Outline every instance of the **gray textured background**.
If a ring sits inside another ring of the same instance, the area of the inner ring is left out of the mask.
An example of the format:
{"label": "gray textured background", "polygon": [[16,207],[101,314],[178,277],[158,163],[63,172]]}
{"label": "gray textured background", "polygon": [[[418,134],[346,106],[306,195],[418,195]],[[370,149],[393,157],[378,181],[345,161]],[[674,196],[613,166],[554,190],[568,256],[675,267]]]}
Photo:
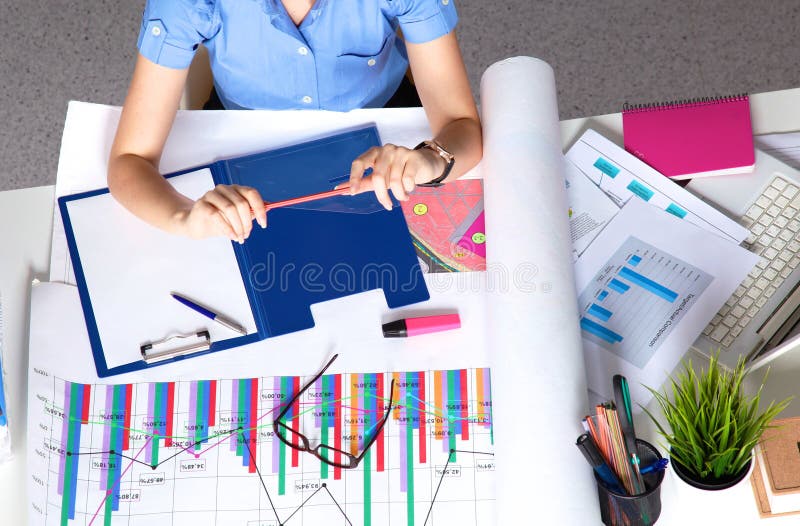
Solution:
{"label": "gray textured background", "polygon": [[[770,91],[800,86],[800,43],[796,37],[800,23],[800,0],[685,0],[649,1],[599,0],[593,1],[455,0],[460,14],[459,37],[475,93],[482,71],[496,60],[519,54],[536,56],[549,62],[556,71],[561,118],[616,112],[623,103],[675,99],[717,94]],[[134,62],[136,40],[144,0],[5,0],[0,19],[0,79],[3,91],[0,113],[0,190],[54,183],[63,121],[69,99],[121,105]]]}

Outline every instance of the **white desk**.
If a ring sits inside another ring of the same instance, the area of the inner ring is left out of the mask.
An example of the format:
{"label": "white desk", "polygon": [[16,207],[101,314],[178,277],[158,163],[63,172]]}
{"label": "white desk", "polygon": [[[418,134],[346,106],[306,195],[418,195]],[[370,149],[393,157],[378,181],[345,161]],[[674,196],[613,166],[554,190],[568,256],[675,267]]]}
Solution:
{"label": "white desk", "polygon": [[[5,323],[5,362],[9,418],[12,426],[15,456],[12,462],[0,466],[0,508],[4,524],[21,525],[26,523],[27,512],[25,462],[25,405],[27,381],[27,328],[28,298],[30,281],[37,276],[46,276],[49,257],[53,208],[53,186],[0,193],[0,224],[5,225],[0,237],[0,285]],[[658,524],[670,525],[711,523],[726,519],[729,524],[754,523],[758,517],[749,484],[740,485],[736,490],[723,495],[723,501],[708,506],[709,494],[701,501],[682,491],[680,486],[668,474],[662,487],[663,511]],[[800,130],[800,88],[754,95],[751,100],[754,134],[760,134]],[[562,139],[565,150],[588,127],[594,128],[616,142],[622,143],[622,121],[620,113],[562,121]],[[800,374],[800,353],[791,353],[773,361],[768,396],[778,398],[792,392]],[[658,441],[651,424],[640,418],[636,423],[639,434],[654,443]],[[770,525],[796,524],[797,516],[771,519]]]}

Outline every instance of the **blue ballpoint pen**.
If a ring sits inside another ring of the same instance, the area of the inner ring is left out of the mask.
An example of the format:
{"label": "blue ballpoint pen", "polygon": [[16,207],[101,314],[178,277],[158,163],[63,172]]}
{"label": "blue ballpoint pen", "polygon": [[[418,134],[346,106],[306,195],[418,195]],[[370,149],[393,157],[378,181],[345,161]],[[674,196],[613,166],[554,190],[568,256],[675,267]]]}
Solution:
{"label": "blue ballpoint pen", "polygon": [[641,469],[641,475],[647,474],[653,472],[661,471],[665,469],[669,463],[669,459],[665,458],[661,458],[646,466]]}
{"label": "blue ballpoint pen", "polygon": [[202,306],[189,299],[172,291],[171,296],[176,300],[184,305],[229,329],[246,336],[247,331],[242,327],[229,319]]}

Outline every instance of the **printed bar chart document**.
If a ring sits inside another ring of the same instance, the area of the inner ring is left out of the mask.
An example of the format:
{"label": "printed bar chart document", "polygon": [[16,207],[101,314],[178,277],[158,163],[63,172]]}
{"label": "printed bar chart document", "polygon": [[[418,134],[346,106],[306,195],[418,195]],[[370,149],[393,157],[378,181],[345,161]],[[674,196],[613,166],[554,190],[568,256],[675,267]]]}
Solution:
{"label": "printed bar chart document", "polygon": [[758,256],[722,238],[635,198],[628,202],[586,250],[575,265],[581,328],[589,389],[605,397],[612,397],[610,377],[621,373],[629,379],[632,398],[644,405],[653,397],[642,385],[658,388],[706,325],[758,260]]}
{"label": "printed bar chart document", "polygon": [[[405,525],[450,523],[483,524],[492,520],[494,496],[494,465],[491,416],[490,370],[471,369],[324,375],[292,407],[284,421],[294,430],[316,441],[358,455],[393,398],[395,410],[356,470],[337,468],[290,447],[274,437],[272,421],[306,379],[295,376],[115,384],[75,384],[41,368],[33,385],[38,403],[31,409],[35,448],[40,457],[31,474],[35,479],[53,482],[32,495],[43,504],[41,524],[85,524],[110,525],[143,521],[152,526],[180,524],[294,524],[299,525],[388,523]],[[340,453],[329,452],[331,461],[343,461]],[[394,378],[395,394],[388,392]]]}
{"label": "printed bar chart document", "polygon": [[[378,437],[356,469],[339,469],[283,443],[273,434],[273,420],[314,375],[326,347],[313,341],[281,360],[271,359],[274,341],[258,342],[259,349],[241,347],[153,370],[130,372],[106,381],[93,374],[88,339],[80,322],[79,298],[74,287],[47,282],[32,289],[31,364],[28,377],[28,494],[31,525],[98,526],[144,523],[155,526],[180,524],[287,525],[351,524],[355,525],[494,524],[495,474],[492,373],[476,347],[459,346],[466,360],[449,366],[443,361],[412,365],[415,353],[390,350],[391,362],[375,356],[376,342],[385,342],[378,329],[373,340],[349,342],[330,369],[290,406],[284,421],[293,433],[302,432],[311,442],[358,454],[372,436]],[[375,430],[391,400],[392,409],[381,432]],[[441,356],[443,340],[434,337]],[[467,327],[471,339],[482,339]],[[56,312],[64,314],[48,325]],[[58,360],[68,353],[74,360]]]}
{"label": "printed bar chart document", "polygon": [[[579,299],[579,303],[586,306],[580,322],[584,337],[641,369],[645,367],[683,317],[689,312],[714,278],[700,269],[631,235],[619,248],[593,280],[595,286],[585,288]],[[614,327],[621,334],[608,327]]]}

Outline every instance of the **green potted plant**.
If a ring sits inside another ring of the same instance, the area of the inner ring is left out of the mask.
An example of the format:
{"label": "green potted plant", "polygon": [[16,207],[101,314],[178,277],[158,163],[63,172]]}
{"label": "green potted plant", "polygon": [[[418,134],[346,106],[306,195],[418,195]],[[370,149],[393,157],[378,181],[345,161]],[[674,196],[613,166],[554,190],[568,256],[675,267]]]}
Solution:
{"label": "green potted plant", "polygon": [[790,398],[779,402],[772,401],[763,412],[758,412],[762,389],[767,376],[765,375],[756,394],[749,398],[743,391],[743,381],[748,373],[744,358],[740,358],[734,370],[729,371],[718,363],[718,353],[713,353],[706,368],[697,375],[690,360],[686,361],[681,371],[671,378],[664,394],[648,387],[660,406],[670,432],[645,408],[669,447],[673,471],[685,482],[699,489],[720,490],[734,486],[746,477],[751,468],[753,449],[770,422],[789,404]]}

